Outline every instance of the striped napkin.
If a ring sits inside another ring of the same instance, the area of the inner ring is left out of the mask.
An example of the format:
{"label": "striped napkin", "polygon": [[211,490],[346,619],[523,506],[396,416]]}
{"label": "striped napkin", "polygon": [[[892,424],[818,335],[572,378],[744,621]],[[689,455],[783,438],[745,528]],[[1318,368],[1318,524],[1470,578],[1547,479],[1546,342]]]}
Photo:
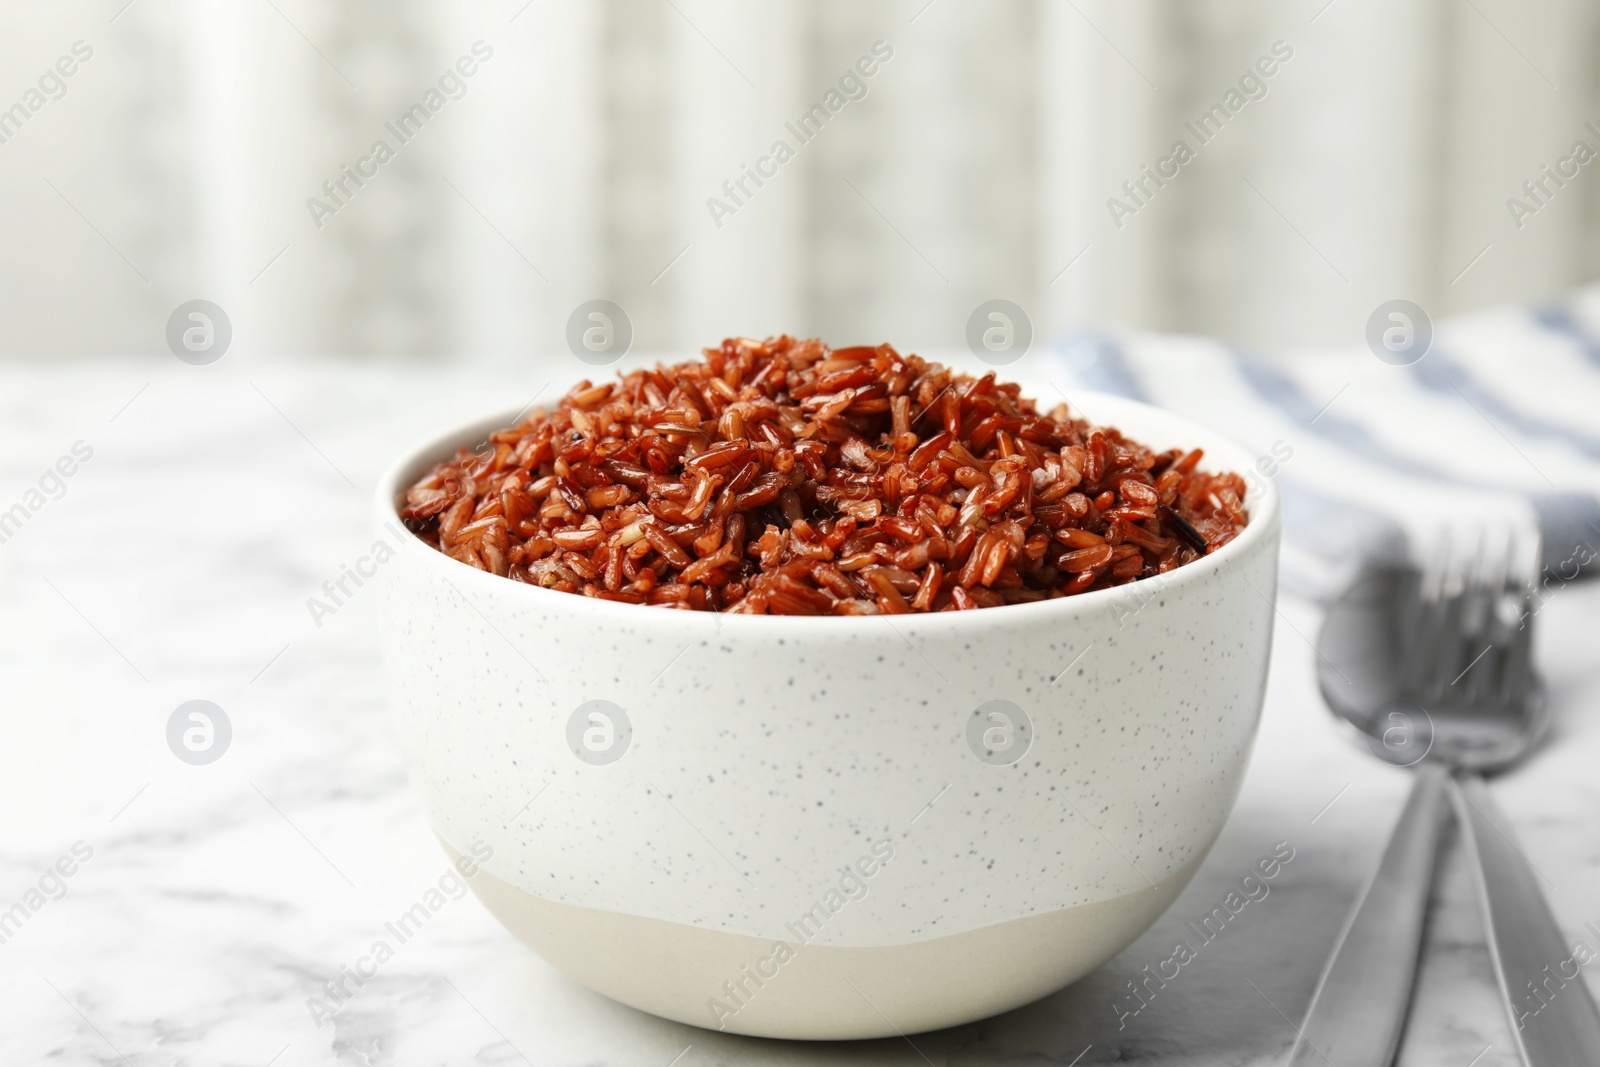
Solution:
{"label": "striped napkin", "polygon": [[1408,366],[1385,362],[1366,346],[1270,356],[1233,349],[1215,340],[1173,335],[1077,333],[1061,338],[1041,354],[1046,370],[1070,397],[1072,386],[1123,395],[1173,410],[1229,434],[1261,456],[1248,480],[1273,479],[1284,502],[1283,584],[1287,591],[1320,599],[1336,593],[1365,561],[1419,559],[1449,538],[1456,545],[1488,529],[1539,549],[1544,587],[1571,580],[1600,556],[1600,289],[1597,285],[1547,306],[1490,310],[1439,321],[1425,356]]}

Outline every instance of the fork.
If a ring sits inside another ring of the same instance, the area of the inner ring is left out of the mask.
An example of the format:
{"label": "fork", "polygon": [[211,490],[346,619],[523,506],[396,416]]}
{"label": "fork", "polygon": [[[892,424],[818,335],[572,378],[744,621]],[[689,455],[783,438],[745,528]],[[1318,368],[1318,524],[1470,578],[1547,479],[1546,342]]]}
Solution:
{"label": "fork", "polygon": [[[1480,534],[1476,550],[1457,561],[1444,541],[1423,570],[1390,567],[1367,572],[1331,607],[1323,631],[1319,681],[1330,707],[1364,734],[1376,753],[1394,763],[1419,766],[1413,790],[1376,871],[1349,917],[1324,972],[1289,1061],[1294,1066],[1327,1062],[1331,1052],[1340,1067],[1387,1067],[1397,1050],[1413,984],[1442,812],[1441,795],[1452,771],[1456,776],[1451,793],[1476,879],[1500,986],[1523,1057],[1532,1067],[1600,1062],[1600,1020],[1525,856],[1512,840],[1483,782],[1482,772],[1508,768],[1532,748],[1547,721],[1541,685],[1531,662],[1530,588],[1517,566],[1516,541],[1508,535],[1503,559],[1492,563],[1488,537]],[[1352,702],[1350,677],[1337,664],[1340,659],[1361,682],[1362,701]]]}
{"label": "fork", "polygon": [[[1523,1059],[1530,1066],[1600,1064],[1600,1014],[1582,976],[1578,953],[1570,948],[1538,882],[1544,878],[1520,846],[1486,786],[1484,773],[1519,759],[1521,752],[1500,759],[1464,760],[1456,774],[1451,798],[1474,876],[1488,942],[1503,1000]],[[1530,701],[1538,701],[1537,713],[1521,720],[1524,750],[1531,748],[1548,720],[1531,653],[1531,581],[1507,582],[1509,566],[1487,573],[1481,550],[1467,582],[1456,653],[1460,657],[1482,642],[1489,642],[1457,679],[1468,679],[1468,701],[1488,713],[1514,722]]]}

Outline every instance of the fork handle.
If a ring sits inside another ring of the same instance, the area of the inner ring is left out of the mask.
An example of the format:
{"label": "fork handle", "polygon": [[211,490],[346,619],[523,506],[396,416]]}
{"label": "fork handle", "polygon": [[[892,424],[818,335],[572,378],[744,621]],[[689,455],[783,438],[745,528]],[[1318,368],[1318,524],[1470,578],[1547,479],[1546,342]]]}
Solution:
{"label": "fork handle", "polygon": [[1389,1067],[1398,1047],[1412,993],[1445,804],[1444,794],[1449,775],[1440,765],[1424,764],[1416,772],[1412,790],[1376,870],[1346,922],[1316,990],[1289,1061],[1290,1067],[1322,1067],[1331,1062],[1343,1067]]}
{"label": "fork handle", "polygon": [[1490,950],[1516,1039],[1528,1067],[1567,1067],[1600,1064],[1600,1013],[1584,981],[1573,945],[1564,936],[1539,886],[1540,876],[1512,838],[1510,828],[1494,803],[1481,776],[1462,774],[1451,796],[1473,866]]}

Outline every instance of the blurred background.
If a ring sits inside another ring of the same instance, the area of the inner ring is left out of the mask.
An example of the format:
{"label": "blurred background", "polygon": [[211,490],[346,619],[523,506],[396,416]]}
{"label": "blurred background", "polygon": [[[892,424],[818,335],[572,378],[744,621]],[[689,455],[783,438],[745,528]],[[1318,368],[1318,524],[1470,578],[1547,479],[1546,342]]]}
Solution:
{"label": "blurred background", "polygon": [[890,339],[906,348],[958,347],[971,309],[998,296],[1028,309],[1042,338],[1087,325],[1204,333],[1258,348],[1356,344],[1375,305],[1404,296],[1437,316],[1493,303],[1546,297],[1595,277],[1600,248],[1600,194],[1578,142],[1600,151],[1599,7],[1585,0],[1052,0],[728,3],[717,0],[11,0],[0,14],[0,356],[165,353],[164,324],[178,303],[202,297],[227,309],[236,353],[516,362],[562,350],[566,318],[581,301],[606,297],[629,312],[638,349],[687,350],[729,334],[816,333],[839,344]]}

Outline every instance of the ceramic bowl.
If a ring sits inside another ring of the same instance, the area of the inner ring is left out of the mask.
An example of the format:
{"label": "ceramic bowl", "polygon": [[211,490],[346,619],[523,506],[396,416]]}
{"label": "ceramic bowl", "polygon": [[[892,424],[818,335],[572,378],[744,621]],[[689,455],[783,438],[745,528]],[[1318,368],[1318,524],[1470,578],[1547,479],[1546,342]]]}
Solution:
{"label": "ceramic bowl", "polygon": [[[883,617],[720,616],[618,604],[528,586],[463,566],[409,535],[396,519],[396,500],[425,469],[512,420],[504,413],[424,441],[392,467],[375,493],[376,532],[392,549],[380,567],[393,722],[426,816],[448,853],[477,858],[472,890],[509,930],[576,981],[635,1008],[698,1026],[776,1038],[873,1038],[954,1025],[1022,1006],[1084,976],[1146,931],[1191,877],[1231,812],[1257,725],[1268,667],[1280,521],[1276,490],[1261,480],[1248,529],[1224,549],[1159,578],[1064,599],[967,612]],[[1115,397],[1081,394],[1077,409],[1156,448],[1204,446],[1208,469],[1247,470],[1256,457],[1216,433],[1163,411]]]}

